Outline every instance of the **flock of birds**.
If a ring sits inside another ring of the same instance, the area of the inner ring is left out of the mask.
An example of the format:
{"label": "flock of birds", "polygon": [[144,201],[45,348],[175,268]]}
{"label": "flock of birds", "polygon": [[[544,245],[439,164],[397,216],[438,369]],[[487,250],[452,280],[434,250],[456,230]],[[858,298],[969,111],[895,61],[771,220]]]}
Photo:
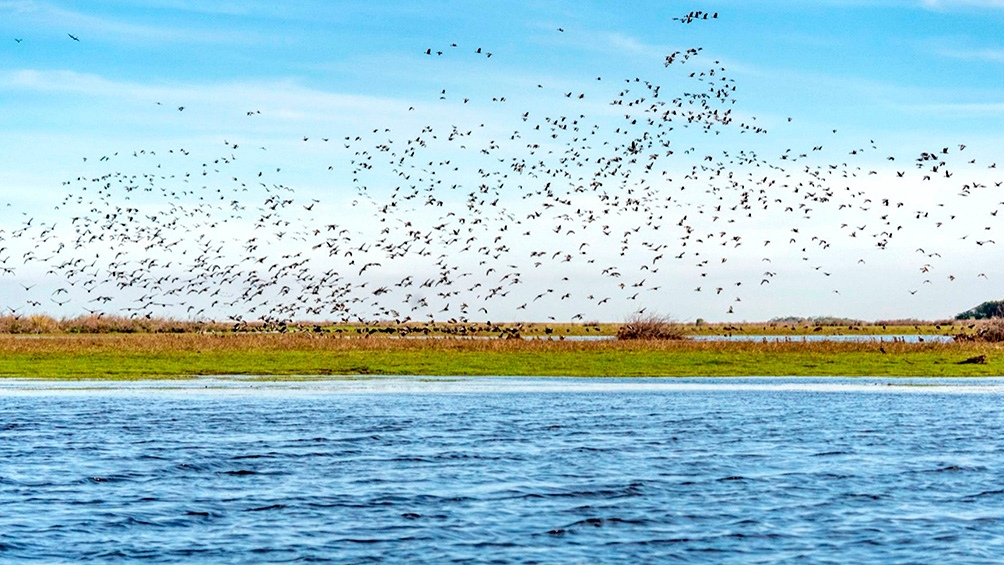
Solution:
{"label": "flock of birds", "polygon": [[[22,213],[0,226],[0,279],[18,280],[21,288],[2,297],[9,315],[55,310],[88,314],[223,320],[466,321],[504,318],[594,320],[607,307],[639,313],[706,295],[720,316],[741,314],[745,294],[763,291],[792,272],[826,286],[833,272],[864,265],[892,249],[904,251],[916,272],[915,294],[926,284],[951,283],[961,277],[940,270],[941,249],[916,247],[911,233],[953,233],[974,251],[995,247],[997,208],[986,210],[986,218],[957,217],[952,202],[996,193],[1003,181],[988,180],[997,165],[970,159],[963,144],[932,148],[906,158],[882,154],[872,141],[841,149],[834,129],[829,141],[767,157],[754,149],[727,151],[738,140],[768,137],[768,128],[737,108],[739,88],[725,66],[696,47],[666,54],[660,81],[635,77],[590,77],[591,89],[559,91],[546,84],[535,85],[536,110],[512,109],[527,93],[486,98],[441,89],[407,108],[416,115],[471,105],[484,111],[466,126],[439,121],[418,127],[377,125],[366,131],[297,136],[301,157],[289,165],[331,175],[331,198],[296,188],[282,163],[271,162],[269,148],[222,138],[211,156],[180,147],[148,148],[84,157],[81,174],[64,182],[65,195],[48,220]],[[489,62],[491,50],[454,44],[415,50],[447,66],[453,52]],[[937,182],[936,201],[922,206],[904,190]],[[715,20],[719,15],[696,11],[674,18],[683,24]],[[830,258],[836,249],[863,250],[850,266]],[[268,109],[249,109],[244,118],[258,120]],[[164,112],[184,112],[187,106],[171,104]]]}

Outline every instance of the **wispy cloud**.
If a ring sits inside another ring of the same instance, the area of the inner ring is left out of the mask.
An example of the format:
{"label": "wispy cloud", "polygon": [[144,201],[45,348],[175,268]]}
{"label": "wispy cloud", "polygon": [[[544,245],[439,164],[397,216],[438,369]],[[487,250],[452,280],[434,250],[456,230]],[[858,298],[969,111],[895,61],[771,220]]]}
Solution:
{"label": "wispy cloud", "polygon": [[668,54],[669,50],[667,46],[646,43],[635,37],[620,33],[609,32],[601,34],[604,44],[618,53],[629,53],[653,59],[657,61]]}
{"label": "wispy cloud", "polygon": [[963,50],[943,50],[939,51],[940,55],[947,57],[964,60],[970,60],[996,62],[1004,62],[1004,49],[996,49],[989,48],[985,49]]}
{"label": "wispy cloud", "polygon": [[333,93],[304,87],[291,80],[248,81],[207,84],[174,84],[156,85],[108,79],[99,75],[62,70],[17,70],[0,73],[0,90],[16,89],[40,92],[103,97],[111,99],[180,100],[190,104],[199,102],[216,103],[222,100],[240,100],[245,104],[264,103],[309,108],[316,108],[319,113],[336,109],[351,111],[386,112],[405,110],[405,102],[379,97]]}
{"label": "wispy cloud", "polygon": [[18,13],[25,13],[35,11],[38,9],[36,2],[29,0],[4,0],[0,2],[0,11],[4,11]]}
{"label": "wispy cloud", "polygon": [[264,43],[269,37],[244,30],[236,31],[232,29],[214,29],[210,27],[181,27],[139,22],[120,17],[115,17],[67,9],[53,4],[31,0],[0,0],[0,13],[6,12],[12,14],[41,29],[46,29],[72,32],[83,40],[98,38],[102,40],[160,42],[179,41],[201,43],[222,43],[233,44]]}
{"label": "wispy cloud", "polygon": [[[266,130],[291,139],[311,131],[331,135],[341,131],[366,131],[378,124],[393,124],[396,129],[417,131],[427,124],[445,125],[463,117],[471,121],[491,122],[494,114],[447,104],[417,104],[413,101],[394,97],[351,94],[308,87],[292,79],[279,79],[209,82],[146,83],[116,80],[93,74],[62,70],[31,70],[0,71],[0,96],[6,92],[31,93],[50,101],[64,99],[74,101],[61,106],[67,108],[82,105],[81,99],[86,98],[90,116],[113,115],[109,122],[128,130],[139,124],[162,123],[170,117],[168,125],[182,121],[203,131]],[[181,106],[186,109],[182,112],[175,110]]]}
{"label": "wispy cloud", "polygon": [[927,9],[938,10],[947,10],[955,8],[967,7],[972,8],[1004,8],[1004,0],[922,0],[921,5]]}
{"label": "wispy cloud", "polygon": [[186,0],[145,0],[147,5],[154,8],[168,9],[203,14],[232,15],[244,15],[261,9],[260,3],[249,0],[242,2],[210,2]]}
{"label": "wispy cloud", "polygon": [[959,115],[974,116],[1000,117],[1004,116],[1004,102],[991,102],[989,103],[947,103],[903,105],[905,109],[928,115],[936,114],[948,116],[957,116]]}

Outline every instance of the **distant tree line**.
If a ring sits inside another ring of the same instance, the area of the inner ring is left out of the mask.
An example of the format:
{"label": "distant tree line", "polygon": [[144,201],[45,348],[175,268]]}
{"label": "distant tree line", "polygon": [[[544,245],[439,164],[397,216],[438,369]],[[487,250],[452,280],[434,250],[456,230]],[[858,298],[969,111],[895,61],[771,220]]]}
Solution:
{"label": "distant tree line", "polygon": [[966,311],[956,315],[956,320],[969,320],[973,319],[978,320],[996,318],[1004,318],[1004,301],[987,301]]}

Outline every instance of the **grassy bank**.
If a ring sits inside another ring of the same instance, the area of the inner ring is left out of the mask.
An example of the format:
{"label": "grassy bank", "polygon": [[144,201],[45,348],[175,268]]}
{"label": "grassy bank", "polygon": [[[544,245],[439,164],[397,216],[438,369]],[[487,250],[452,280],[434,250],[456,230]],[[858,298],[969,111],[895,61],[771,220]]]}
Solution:
{"label": "grassy bank", "polygon": [[[182,378],[201,375],[432,375],[455,376],[503,375],[526,376],[1004,376],[1004,347],[980,343],[900,343],[796,342],[594,341],[454,339],[401,339],[375,336],[363,339],[301,333],[297,334],[135,334],[23,336],[0,335],[0,377],[71,379],[123,379]],[[963,360],[985,355],[986,363],[959,364]]]}

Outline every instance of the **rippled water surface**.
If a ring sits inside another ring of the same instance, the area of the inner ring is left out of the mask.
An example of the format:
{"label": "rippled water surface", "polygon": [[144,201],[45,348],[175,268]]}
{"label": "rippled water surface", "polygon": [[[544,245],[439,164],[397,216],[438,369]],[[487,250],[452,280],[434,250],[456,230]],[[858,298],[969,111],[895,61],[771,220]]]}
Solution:
{"label": "rippled water surface", "polygon": [[910,381],[819,379],[639,380],[551,379],[378,379],[275,384],[212,380],[180,383],[64,384],[0,381],[0,562],[108,560],[247,562],[313,561],[538,562],[998,562],[1004,553],[1004,423],[1000,380]]}

